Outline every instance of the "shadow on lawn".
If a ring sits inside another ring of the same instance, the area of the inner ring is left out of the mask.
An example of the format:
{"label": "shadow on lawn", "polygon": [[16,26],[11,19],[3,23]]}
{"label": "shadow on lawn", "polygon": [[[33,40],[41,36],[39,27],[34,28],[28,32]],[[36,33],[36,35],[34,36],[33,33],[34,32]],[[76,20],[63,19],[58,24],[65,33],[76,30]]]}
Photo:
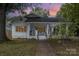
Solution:
{"label": "shadow on lawn", "polygon": [[0,55],[5,56],[31,56],[35,55],[35,50],[36,44],[37,44],[35,40],[14,40],[12,41],[7,41],[0,44]]}
{"label": "shadow on lawn", "polygon": [[70,40],[58,39],[52,39],[48,40],[49,43],[52,47],[55,52],[56,55],[61,56],[74,56],[79,55],[79,40]]}

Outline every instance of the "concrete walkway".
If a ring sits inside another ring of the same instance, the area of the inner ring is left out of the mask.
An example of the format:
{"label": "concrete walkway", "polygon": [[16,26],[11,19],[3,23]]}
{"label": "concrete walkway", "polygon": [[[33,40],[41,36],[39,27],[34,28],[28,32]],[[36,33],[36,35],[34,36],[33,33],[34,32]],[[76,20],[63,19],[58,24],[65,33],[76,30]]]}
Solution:
{"label": "concrete walkway", "polygon": [[55,56],[53,49],[47,41],[38,41],[38,44],[36,48],[36,56]]}

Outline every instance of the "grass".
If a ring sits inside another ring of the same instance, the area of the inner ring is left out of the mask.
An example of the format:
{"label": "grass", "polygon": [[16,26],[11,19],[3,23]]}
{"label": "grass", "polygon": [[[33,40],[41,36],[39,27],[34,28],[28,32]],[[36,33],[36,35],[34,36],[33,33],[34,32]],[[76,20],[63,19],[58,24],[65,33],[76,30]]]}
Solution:
{"label": "grass", "polygon": [[[1,43],[0,44],[0,56],[34,56],[36,54],[36,50],[38,42],[39,41],[33,40],[14,40],[12,41],[8,41]],[[59,56],[59,55],[63,56],[67,55],[66,56],[74,55],[72,56],[79,55],[79,40],[72,40],[74,41],[71,40],[67,41],[69,40],[65,41],[56,39],[50,39],[52,40],[48,40],[48,42],[51,46],[52,47],[55,54]],[[38,53],[38,52],[37,51],[37,53]]]}
{"label": "grass", "polygon": [[77,55],[78,57],[79,53],[79,40],[77,40],[71,41],[73,40],[69,41],[58,40],[56,39],[57,40],[53,39],[48,41],[49,43],[52,47],[56,54],[56,55],[60,56],[58,55],[63,56],[76,56]]}
{"label": "grass", "polygon": [[22,41],[18,40],[13,40],[15,41],[9,41],[2,43],[0,43],[0,56],[31,56],[35,55],[35,53],[36,41],[34,40],[22,40],[24,41],[20,40]]}

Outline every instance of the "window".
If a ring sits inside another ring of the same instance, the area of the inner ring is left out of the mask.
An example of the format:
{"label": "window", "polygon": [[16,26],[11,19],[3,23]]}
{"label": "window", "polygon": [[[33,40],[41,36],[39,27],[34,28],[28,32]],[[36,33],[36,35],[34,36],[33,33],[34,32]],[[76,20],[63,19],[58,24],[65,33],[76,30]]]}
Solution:
{"label": "window", "polygon": [[35,26],[39,33],[40,32],[45,32],[45,25],[43,24],[36,24]]}
{"label": "window", "polygon": [[16,26],[16,32],[26,32],[26,26]]}

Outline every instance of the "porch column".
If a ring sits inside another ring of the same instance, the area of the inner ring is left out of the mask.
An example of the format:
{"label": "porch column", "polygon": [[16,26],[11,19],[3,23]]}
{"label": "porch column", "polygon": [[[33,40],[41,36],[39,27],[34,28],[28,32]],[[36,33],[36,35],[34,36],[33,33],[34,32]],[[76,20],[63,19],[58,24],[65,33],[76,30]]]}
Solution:
{"label": "porch column", "polygon": [[27,37],[29,40],[30,36],[30,24],[28,24],[27,29]]}
{"label": "porch column", "polygon": [[36,39],[38,39],[38,32],[39,31],[35,30],[35,35],[36,33],[35,37],[36,35]]}
{"label": "porch column", "polygon": [[47,23],[46,28],[47,26],[46,31],[47,32],[46,35],[48,39],[49,37],[49,25]]}

